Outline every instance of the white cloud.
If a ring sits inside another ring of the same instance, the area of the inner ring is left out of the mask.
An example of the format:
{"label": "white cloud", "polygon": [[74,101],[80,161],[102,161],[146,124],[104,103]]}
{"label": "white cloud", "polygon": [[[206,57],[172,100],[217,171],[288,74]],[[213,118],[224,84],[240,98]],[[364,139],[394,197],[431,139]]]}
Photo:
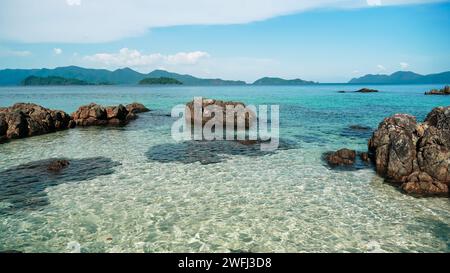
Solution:
{"label": "white cloud", "polygon": [[[42,0],[38,1],[20,0],[0,0],[0,36],[4,39],[22,42],[74,42],[79,43],[106,42],[143,34],[150,28],[182,25],[205,24],[235,24],[252,22],[282,15],[320,8],[346,8],[369,7],[368,3],[377,4],[381,0],[371,0],[367,2],[362,0],[229,0],[225,1],[185,0],[127,0],[92,0],[88,1],[74,0]],[[383,0],[382,5],[395,5],[441,1],[443,0]]]}
{"label": "white cloud", "polygon": [[409,66],[409,64],[405,62],[400,62],[400,66],[402,70],[404,70],[408,68]]}
{"label": "white cloud", "polygon": [[81,4],[81,0],[66,0],[67,5],[72,6],[80,6]]}
{"label": "white cloud", "polygon": [[367,0],[367,4],[370,6],[380,6],[382,4],[381,1],[382,0]]}
{"label": "white cloud", "polygon": [[27,50],[12,50],[8,48],[2,47],[0,45],[0,57],[27,57],[32,55],[32,52]]}
{"label": "white cloud", "polygon": [[63,50],[62,52],[62,49],[58,48],[54,48],[53,51],[55,55],[58,55],[62,54]]}
{"label": "white cloud", "polygon": [[379,64],[378,63],[377,68],[379,71],[386,71],[386,69],[383,65]]}
{"label": "white cloud", "polygon": [[170,66],[179,65],[194,65],[198,63],[202,60],[211,56],[207,53],[202,51],[186,52],[182,52],[171,55],[164,55],[159,53],[145,54],[137,50],[125,48],[123,48],[116,53],[100,53],[84,57],[83,60],[89,64],[96,66],[103,66],[109,68],[129,67],[134,68],[140,68],[161,67],[166,65]]}

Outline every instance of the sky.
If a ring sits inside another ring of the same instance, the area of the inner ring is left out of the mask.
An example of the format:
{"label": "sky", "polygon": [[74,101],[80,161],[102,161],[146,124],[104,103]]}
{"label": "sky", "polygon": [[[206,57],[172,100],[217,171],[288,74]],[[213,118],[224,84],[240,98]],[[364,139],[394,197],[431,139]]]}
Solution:
{"label": "sky", "polygon": [[437,73],[450,70],[450,1],[428,0],[221,0],[127,0],[1,0],[0,5],[0,68],[50,68],[73,65],[91,68],[105,68],[111,70],[127,67],[145,73],[159,69],[201,77],[253,81],[264,76],[295,78],[324,82],[346,82],[352,78],[368,74],[388,74],[401,70],[412,71],[423,74]]}

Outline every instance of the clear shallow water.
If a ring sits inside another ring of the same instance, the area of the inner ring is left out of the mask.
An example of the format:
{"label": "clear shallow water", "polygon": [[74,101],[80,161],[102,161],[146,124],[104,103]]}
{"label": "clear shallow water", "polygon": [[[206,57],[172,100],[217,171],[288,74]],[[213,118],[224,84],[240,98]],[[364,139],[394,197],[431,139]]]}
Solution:
{"label": "clear shallow water", "polygon": [[[86,87],[0,88],[0,107],[19,102],[31,102],[71,112],[83,104],[93,102],[108,105],[138,101],[157,111],[140,115],[139,119],[123,128],[81,128],[11,142],[0,146],[0,241],[0,250],[14,249],[29,252],[68,252],[80,245],[82,252],[129,252],[274,251],[278,252],[329,251],[345,252],[380,251],[429,251],[450,252],[450,204],[448,198],[414,198],[403,194],[377,177],[372,169],[364,168],[353,171],[329,170],[321,160],[322,152],[346,147],[364,151],[370,133],[350,130],[349,125],[362,125],[375,128],[384,117],[400,112],[416,115],[420,121],[435,106],[450,105],[450,98],[441,96],[424,96],[423,92],[437,86],[373,86],[383,92],[374,94],[337,93],[338,90],[357,90],[361,86],[328,86],[284,87]],[[199,146],[186,143],[175,143],[170,136],[171,118],[166,116],[174,105],[189,101],[194,96],[200,96],[242,101],[248,104],[280,104],[281,136],[285,143],[283,148],[271,154],[252,152],[234,152],[233,144]],[[75,174],[68,173],[64,179],[43,178],[35,172],[25,173],[16,166],[51,158],[72,158]],[[17,187],[16,182],[29,179],[34,182],[33,187]],[[98,166],[92,173],[86,173],[85,165]]]}

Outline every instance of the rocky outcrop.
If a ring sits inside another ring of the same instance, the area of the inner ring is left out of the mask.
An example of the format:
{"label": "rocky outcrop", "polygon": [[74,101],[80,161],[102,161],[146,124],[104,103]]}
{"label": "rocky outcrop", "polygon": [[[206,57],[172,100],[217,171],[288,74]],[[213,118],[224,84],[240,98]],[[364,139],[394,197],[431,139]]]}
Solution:
{"label": "rocky outcrop", "polygon": [[72,128],[75,124],[71,121],[71,117],[65,112],[58,110],[51,110],[35,104],[29,103],[18,103],[10,107],[0,108],[0,142],[10,139],[15,139],[39,135],[45,134],[65,129]]}
{"label": "rocky outcrop", "polygon": [[375,93],[379,92],[378,90],[366,88],[364,88],[354,91],[350,91],[342,90],[336,91],[339,93]]}
{"label": "rocky outcrop", "polygon": [[331,166],[347,166],[352,165],[355,163],[356,157],[356,152],[353,150],[348,149],[344,148],[339,150],[335,152],[329,152],[324,154],[324,157],[327,163]]}
{"label": "rocky outcrop", "polygon": [[131,120],[137,118],[136,113],[146,112],[150,110],[143,105],[138,103],[130,104],[126,106],[121,105],[104,107],[95,103],[91,103],[91,104],[79,107],[78,110],[72,113],[72,117],[75,123],[79,126],[91,126],[114,125],[123,125],[127,124]]}
{"label": "rocky outcrop", "polygon": [[427,92],[425,92],[425,95],[450,95],[450,86],[445,86],[444,88],[440,89],[433,89]]}
{"label": "rocky outcrop", "polygon": [[446,107],[439,107],[430,112],[423,123],[417,123],[416,118],[412,116],[404,114],[397,114],[385,119],[374,133],[368,144],[369,152],[374,161],[377,173],[391,182],[400,184],[402,189],[408,193],[414,194],[429,195],[447,194],[450,181],[450,106]]}
{"label": "rocky outcrop", "polygon": [[234,127],[236,127],[238,123],[238,119],[245,119],[245,128],[249,128],[256,120],[256,114],[252,111],[241,111],[243,112],[236,111],[232,117],[227,118],[226,112],[227,108],[233,108],[237,109],[241,108],[242,110],[247,106],[241,102],[226,101],[211,99],[202,99],[201,104],[201,110],[202,112],[201,119],[197,118],[194,113],[195,100],[187,103],[186,108],[190,111],[191,115],[190,120],[192,124],[199,121],[199,124],[205,125],[208,121],[214,118],[214,115],[212,115],[212,108],[216,107],[222,111],[223,117],[223,126],[225,127],[227,123],[234,124]]}
{"label": "rocky outcrop", "polygon": [[363,88],[354,92],[361,93],[374,93],[379,92],[378,90],[366,88]]}

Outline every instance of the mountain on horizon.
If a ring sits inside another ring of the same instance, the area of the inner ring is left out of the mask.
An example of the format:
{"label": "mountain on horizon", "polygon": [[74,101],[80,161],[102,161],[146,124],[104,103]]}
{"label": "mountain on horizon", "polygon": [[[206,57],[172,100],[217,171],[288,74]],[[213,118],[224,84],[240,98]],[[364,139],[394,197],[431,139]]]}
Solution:
{"label": "mountain on horizon", "polygon": [[390,75],[382,74],[369,74],[358,78],[354,78],[348,82],[351,84],[446,84],[450,83],[450,71],[440,73],[425,75],[418,74],[410,71],[398,71]]}
{"label": "mountain on horizon", "polygon": [[69,66],[65,67],[58,67],[54,69],[49,69],[45,68],[41,69],[8,69],[0,70],[0,85],[20,85],[23,80],[30,76],[43,77],[60,77],[80,80],[95,84],[98,84],[106,82],[113,84],[127,84],[132,85],[137,84],[142,80],[146,78],[160,78],[162,77],[175,79],[181,82],[185,85],[245,85],[245,81],[239,81],[216,79],[203,79],[188,75],[179,74],[162,70],[155,70],[147,74],[140,73],[129,68],[124,68],[111,71],[104,69],[91,69],[74,66]]}
{"label": "mountain on horizon", "polygon": [[319,84],[316,82],[311,81],[307,81],[300,79],[296,79],[288,80],[280,78],[274,77],[266,77],[259,79],[254,82],[253,85],[302,85]]}

